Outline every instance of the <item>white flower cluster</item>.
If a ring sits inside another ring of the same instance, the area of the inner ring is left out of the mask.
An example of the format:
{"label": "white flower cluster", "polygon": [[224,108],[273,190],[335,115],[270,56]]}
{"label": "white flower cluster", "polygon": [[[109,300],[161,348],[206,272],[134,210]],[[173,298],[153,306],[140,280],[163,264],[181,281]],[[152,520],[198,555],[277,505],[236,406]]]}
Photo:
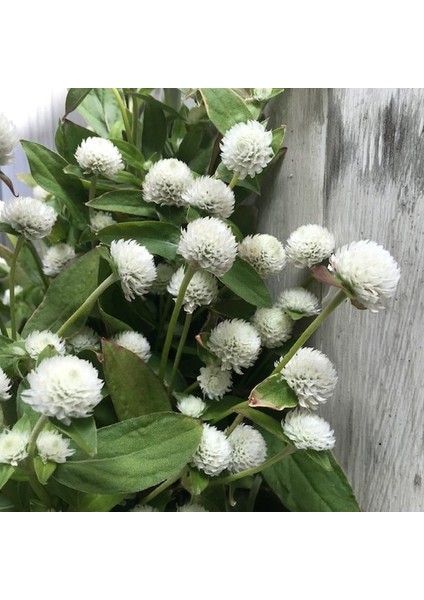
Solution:
{"label": "white flower cluster", "polygon": [[295,446],[298,450],[307,450],[309,449],[319,451],[331,450],[335,444],[334,432],[326,421],[320,417],[307,411],[295,410],[289,412],[282,422],[283,431]]}
{"label": "white flower cluster", "polygon": [[267,454],[267,448],[266,443],[261,433],[251,426],[242,423],[237,426],[228,438],[232,449],[231,461],[228,468],[231,473],[236,473],[259,466],[265,462]]}
{"label": "white flower cluster", "polygon": [[110,250],[111,256],[116,267],[121,281],[121,286],[126,300],[130,301],[137,296],[142,296],[147,293],[156,277],[156,268],[154,262],[153,257],[147,249],[133,240],[125,240],[121,239],[117,241],[112,241]]}
{"label": "white flower cluster", "polygon": [[220,144],[221,152],[221,159],[227,169],[238,174],[240,179],[245,179],[248,175],[252,177],[262,172],[271,160],[274,154],[271,146],[272,142],[272,132],[266,130],[265,126],[257,121],[252,120],[245,123],[239,123],[230,128],[225,134]]}
{"label": "white flower cluster", "polygon": [[75,334],[67,340],[70,347],[74,353],[78,353],[86,349],[99,349],[99,343],[100,339],[96,332],[91,328],[87,326],[84,326]]}
{"label": "white flower cluster", "polygon": [[285,290],[281,292],[277,300],[276,305],[286,311],[293,312],[306,317],[312,316],[318,314],[321,310],[321,304],[317,297],[309,291],[301,287],[296,287]]}
{"label": "white flower cluster", "polygon": [[225,370],[229,370],[233,369],[237,374],[242,374],[242,368],[247,368],[253,365],[259,355],[261,347],[261,339],[255,328],[249,323],[241,319],[233,319],[231,320],[225,320],[218,324],[211,332],[208,344],[209,349],[216,355],[221,362],[221,368]]}
{"label": "white flower cluster", "polygon": [[188,166],[181,161],[175,158],[160,160],[151,167],[146,175],[143,185],[143,197],[146,202],[162,205],[170,205],[181,206],[186,204],[183,195],[192,182],[193,178],[192,174]]}
{"label": "white flower cluster", "polygon": [[192,395],[187,396],[179,399],[177,403],[177,407],[180,412],[185,415],[195,418],[200,418],[200,417],[206,408],[206,403],[200,398],[196,396]]}
{"label": "white flower cluster", "polygon": [[90,224],[93,231],[97,233],[104,228],[117,223],[116,222],[111,213],[99,210],[91,211],[90,218]]}
{"label": "white flower cluster", "polygon": [[17,466],[19,462],[23,460],[28,456],[27,447],[29,440],[29,434],[21,431],[4,429],[0,436],[0,464],[9,464],[13,466]]}
{"label": "white flower cluster", "polygon": [[203,393],[210,399],[215,400],[220,400],[232,387],[232,378],[231,371],[222,370],[220,365],[210,365],[200,368],[200,373],[197,380]]}
{"label": "white flower cluster", "polygon": [[206,211],[212,215],[218,217],[225,219],[230,217],[234,210],[235,198],[234,192],[222,181],[213,177],[207,176],[203,176],[194,180],[192,183],[182,195],[182,198],[185,203],[196,208]]}
{"label": "white flower cluster", "polygon": [[191,503],[178,507],[178,508],[177,512],[209,512],[202,506],[198,503]]}
{"label": "white flower cluster", "polygon": [[29,334],[25,340],[25,348],[29,355],[35,360],[37,359],[44,349],[50,346],[59,354],[62,355],[65,353],[65,343],[57,334],[47,330],[41,331],[35,330]]}
{"label": "white flower cluster", "polygon": [[74,454],[75,450],[70,448],[70,439],[63,437],[59,432],[50,430],[44,430],[39,435],[36,442],[36,445],[39,456],[43,463],[52,462],[60,464],[66,462],[66,459]]}
{"label": "white flower cluster", "polygon": [[121,154],[116,146],[109,140],[98,137],[89,137],[81,142],[75,153],[75,157],[78,164],[85,174],[101,175],[108,178],[112,178],[118,174],[124,167]]}
{"label": "white flower cluster", "polygon": [[252,322],[259,334],[261,339],[262,345],[268,348],[276,348],[291,338],[294,322],[281,308],[274,307],[272,308],[258,308],[252,318]]}
{"label": "white flower cluster", "polygon": [[[4,293],[2,298],[2,302],[5,306],[9,306],[10,304],[10,289],[6,289]],[[23,290],[22,286],[18,285],[17,284],[14,288],[14,292],[15,298],[21,294],[22,294]]]}
{"label": "white flower cluster", "polygon": [[201,441],[197,450],[192,458],[192,464],[200,470],[211,476],[217,476],[228,467],[231,461],[232,451],[230,443],[225,434],[213,426],[203,424],[203,429]]}
{"label": "white flower cluster", "polygon": [[0,166],[9,164],[12,160],[14,149],[18,142],[18,138],[15,126],[3,113],[0,113]]}
{"label": "white flower cluster", "polygon": [[145,505],[140,503],[136,505],[128,512],[159,512],[158,509],[149,505]]}
{"label": "white flower cluster", "polygon": [[287,241],[286,248],[287,258],[289,262],[298,268],[309,267],[320,263],[331,255],[335,246],[335,240],[333,234],[329,232],[326,228],[316,224],[308,224],[300,227],[291,233]]}
{"label": "white flower cluster", "polygon": [[246,236],[239,246],[239,256],[253,267],[261,277],[265,278],[273,276],[283,270],[286,264],[286,253],[283,245],[278,239],[271,235],[265,234],[258,234]]}
{"label": "white flower cluster", "polygon": [[11,396],[10,391],[11,385],[11,381],[1,367],[0,370],[0,401],[5,401],[9,400]]}
{"label": "white flower cluster", "polygon": [[133,331],[123,331],[113,336],[112,341],[135,354],[144,362],[148,362],[151,356],[151,348],[147,339],[140,333]]}
{"label": "white flower cluster", "polygon": [[41,201],[30,197],[18,197],[12,199],[5,203],[2,212],[2,221],[8,224],[17,232],[31,240],[44,238],[50,234],[55,223],[57,215],[53,208]]}
{"label": "white flower cluster", "polygon": [[43,272],[49,276],[55,276],[62,272],[69,262],[74,259],[76,255],[73,247],[65,243],[59,243],[52,246],[47,250],[42,259]]}
{"label": "white flower cluster", "polygon": [[[216,278],[210,273],[203,271],[196,271],[193,276],[186,290],[184,298],[184,310],[188,313],[193,313],[196,308],[200,306],[210,305],[215,301],[218,295],[218,286]],[[172,276],[167,287],[168,292],[175,298],[177,298],[184,278],[184,267],[180,267]]]}

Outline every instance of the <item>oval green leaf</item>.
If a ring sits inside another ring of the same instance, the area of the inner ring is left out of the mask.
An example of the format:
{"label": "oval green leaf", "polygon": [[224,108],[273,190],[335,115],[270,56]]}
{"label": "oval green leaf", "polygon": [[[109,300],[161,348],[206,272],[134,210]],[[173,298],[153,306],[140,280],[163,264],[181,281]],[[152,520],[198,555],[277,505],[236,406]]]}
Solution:
{"label": "oval green leaf", "polygon": [[108,192],[88,202],[86,206],[99,210],[114,212],[119,212],[131,215],[147,217],[152,217],[156,216],[156,210],[150,205],[144,201],[140,191],[134,190],[123,190],[121,191],[116,191]]}
{"label": "oval green leaf", "polygon": [[219,278],[221,282],[238,296],[250,304],[259,307],[272,307],[272,300],[268,289],[259,275],[251,265],[237,256],[231,269],[224,275]]}
{"label": "oval green leaf", "polygon": [[252,407],[262,407],[269,408],[280,411],[286,408],[295,408],[298,404],[297,396],[284,379],[282,379],[280,374],[275,374],[260,382],[252,391],[249,397],[249,405]]}
{"label": "oval green leaf", "polygon": [[153,254],[161,256],[169,260],[173,260],[176,256],[176,252],[181,233],[179,228],[169,223],[164,222],[146,221],[136,222],[131,222],[121,223],[104,228],[99,232],[97,237],[102,241],[106,243],[110,243],[114,240],[121,239],[132,239],[143,245]]}
{"label": "oval green leaf", "polygon": [[227,130],[237,123],[242,122],[246,122],[252,118],[250,111],[240,96],[230,88],[202,88],[200,91],[209,117],[220,133],[225,134]]}

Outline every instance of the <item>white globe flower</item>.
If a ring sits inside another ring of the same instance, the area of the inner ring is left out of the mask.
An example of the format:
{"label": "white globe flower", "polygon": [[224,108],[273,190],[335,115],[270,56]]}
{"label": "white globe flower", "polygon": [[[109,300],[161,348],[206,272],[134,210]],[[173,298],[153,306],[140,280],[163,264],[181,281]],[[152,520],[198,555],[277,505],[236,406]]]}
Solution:
{"label": "white globe flower", "polygon": [[62,272],[69,262],[74,259],[76,255],[73,247],[65,243],[59,243],[52,246],[47,250],[42,259],[43,272],[49,276],[55,276]]}
{"label": "white globe flower", "polygon": [[193,180],[192,172],[185,163],[175,158],[160,160],[151,167],[146,175],[143,185],[143,197],[146,202],[162,205],[171,205],[182,206],[186,204],[182,196]]}
{"label": "white globe flower", "polygon": [[189,395],[185,397],[178,400],[177,405],[178,410],[183,414],[195,418],[200,418],[200,417],[206,408],[206,403],[200,398],[193,395]]}
{"label": "white globe flower", "polygon": [[232,455],[231,462],[228,468],[231,473],[238,473],[245,470],[259,466],[265,462],[267,454],[267,448],[266,443],[261,433],[251,426],[242,423],[238,425],[228,437],[232,450]]}
{"label": "white globe flower", "polygon": [[174,268],[170,265],[166,263],[159,263],[156,268],[157,272],[157,275],[150,289],[150,292],[158,295],[162,295],[166,294],[168,284],[171,278],[174,273]]}
{"label": "white globe flower", "polygon": [[[8,264],[4,258],[0,257],[0,277],[2,277],[9,274],[10,272],[10,268]],[[0,216],[0,223],[1,221],[1,214]]]}
{"label": "white globe flower", "polygon": [[8,224],[17,232],[23,235],[28,239],[32,240],[37,239],[42,239],[50,234],[55,223],[57,215],[53,208],[47,205],[43,202],[30,197],[20,197],[12,199],[5,203],[2,213],[2,221]]}
{"label": "white globe flower", "polygon": [[269,99],[272,93],[273,89],[274,88],[254,88],[253,93],[253,98],[259,102],[264,101]]}
{"label": "white globe flower", "polygon": [[200,470],[211,476],[217,476],[229,466],[231,459],[231,446],[225,434],[213,426],[203,424],[203,431],[201,441],[192,459],[192,464]]}
{"label": "white globe flower", "polygon": [[13,466],[18,466],[18,463],[25,459],[28,455],[27,449],[27,445],[29,441],[29,434],[15,430],[16,431],[5,429],[0,435],[0,463],[9,464]]}
{"label": "white globe flower", "polygon": [[[184,310],[188,313],[193,313],[196,308],[200,306],[204,306],[212,304],[217,298],[218,294],[218,286],[216,278],[210,273],[203,271],[197,271],[194,274],[186,290],[184,298]],[[168,292],[176,299],[178,295],[184,278],[184,267],[180,267],[172,276],[167,288]]]}
{"label": "white globe flower", "polygon": [[344,246],[336,251],[330,258],[330,268],[354,294],[361,304],[373,312],[377,312],[385,307],[387,300],[394,296],[400,277],[400,270],[396,262],[389,252],[375,242],[367,240],[361,240]]}
{"label": "white globe flower", "polygon": [[208,212],[217,217],[225,219],[230,217],[234,210],[235,198],[234,192],[222,181],[213,177],[203,176],[194,180],[188,188],[182,195],[184,202],[189,205]]}
{"label": "white globe flower", "polygon": [[295,410],[290,412],[282,421],[283,430],[286,435],[299,450],[311,450],[320,451],[331,450],[335,444],[334,432],[327,421],[316,415],[305,411]]}
{"label": "white globe flower", "polygon": [[301,287],[294,288],[288,289],[281,292],[277,300],[276,305],[284,310],[300,314],[306,317],[318,314],[321,310],[321,304],[317,297],[309,291]]}
{"label": "white globe flower", "polygon": [[262,345],[268,348],[275,348],[290,339],[294,324],[293,320],[280,308],[275,307],[271,308],[258,308],[252,318],[252,322],[259,334],[261,339]]}
{"label": "white globe flower", "polygon": [[178,507],[177,513],[178,512],[210,512],[198,503],[190,503],[192,504],[188,504]]}
{"label": "white globe flower", "polygon": [[100,339],[97,333],[91,328],[87,326],[84,326],[75,334],[67,340],[68,344],[70,348],[74,353],[78,353],[86,349],[92,349],[99,350],[99,345]]}
{"label": "white globe flower", "polygon": [[[319,404],[325,403],[333,394],[338,379],[336,371],[332,363],[325,354],[318,350],[307,347],[299,349],[293,357],[281,371],[281,376],[295,392],[301,407],[310,410],[316,410]],[[274,365],[278,367],[278,360]]]}
{"label": "white globe flower", "polygon": [[74,449],[69,448],[70,442],[70,438],[64,438],[58,431],[44,430],[39,435],[36,442],[36,445],[39,456],[43,463],[51,462],[58,463],[65,463],[67,458],[71,456],[75,453]]}
{"label": "white globe flower", "polygon": [[11,384],[12,386],[11,381],[1,367],[0,370],[0,401],[5,401],[9,400],[11,396],[10,392]]}
{"label": "white globe flower", "polygon": [[45,201],[48,197],[49,196],[49,192],[48,192],[38,185],[34,186],[34,187],[32,191],[33,197],[41,201]]}
{"label": "white globe flower", "polygon": [[140,503],[136,505],[128,512],[159,512],[158,509],[153,507],[149,505],[145,505]]}
{"label": "white globe flower", "polygon": [[[6,306],[10,306],[10,289],[6,289],[3,295],[2,299],[2,303]],[[23,288],[19,285],[16,285],[14,288],[15,299],[23,292]]]}
{"label": "white globe flower", "polygon": [[182,231],[182,235],[178,247],[177,252],[186,259],[191,266],[204,269],[219,277],[223,275],[232,268],[237,254],[237,242],[230,228],[222,221],[214,217],[206,217],[194,220],[187,225],[187,229]]}
{"label": "white globe flower", "polygon": [[35,330],[29,334],[25,340],[25,348],[29,355],[35,360],[36,360],[41,353],[46,347],[51,346],[60,354],[65,354],[65,342],[57,334],[47,330],[41,331]]}
{"label": "white globe flower", "polygon": [[123,331],[113,336],[112,341],[135,354],[144,362],[148,362],[151,356],[151,348],[147,339],[140,333],[133,331]]}
{"label": "white globe flower", "polygon": [[204,395],[213,400],[220,400],[225,394],[231,390],[233,384],[231,371],[222,370],[220,365],[211,365],[200,368],[200,373],[197,380]]}
{"label": "white globe flower", "polygon": [[99,211],[101,210],[91,211],[90,219],[90,223],[92,230],[96,233],[102,229],[111,225],[116,224],[116,222],[112,216],[111,212]]}
{"label": "white globe flower", "polygon": [[255,328],[249,323],[241,319],[224,320],[216,326],[211,332],[208,344],[209,349],[220,359],[222,369],[229,370],[233,369],[237,374],[242,374],[242,368],[247,368],[253,365],[259,356],[261,345],[261,339]]}
{"label": "white globe flower", "polygon": [[18,142],[18,138],[16,129],[14,124],[4,114],[0,113],[0,166],[9,164],[12,161],[14,149]]}
{"label": "white globe flower", "polygon": [[124,167],[121,154],[117,147],[109,140],[98,137],[89,137],[81,142],[74,154],[78,164],[85,174],[100,175],[109,178],[115,177]]}
{"label": "white globe flower", "polygon": [[253,267],[261,277],[266,278],[274,275],[283,270],[286,264],[286,253],[282,244],[278,239],[273,236],[265,234],[248,235],[239,245],[239,256]]}
{"label": "white globe flower", "polygon": [[239,123],[230,128],[225,134],[220,144],[221,152],[221,159],[227,169],[238,174],[241,180],[245,179],[247,175],[252,177],[262,172],[271,160],[274,154],[271,146],[272,142],[272,132],[266,130],[264,125],[256,121],[251,120],[246,123]]}
{"label": "white globe flower", "polygon": [[287,241],[286,252],[288,261],[297,268],[310,267],[318,264],[330,256],[334,249],[335,245],[335,240],[333,234],[329,232],[326,228],[316,224],[308,224],[300,227],[291,233]]}
{"label": "white globe flower", "polygon": [[117,241],[112,241],[110,250],[113,261],[117,269],[121,282],[121,286],[126,300],[130,301],[137,296],[142,296],[147,293],[156,277],[156,268],[154,262],[153,257],[147,249],[133,240],[125,240],[121,239]]}
{"label": "white globe flower", "polygon": [[69,425],[72,418],[82,418],[90,416],[93,409],[102,399],[101,390],[104,383],[99,379],[97,371],[90,362],[81,359],[75,356],[56,356],[45,360],[27,375],[29,389],[23,391],[21,396],[23,401],[31,406],[35,411],[47,416],[54,417]]}

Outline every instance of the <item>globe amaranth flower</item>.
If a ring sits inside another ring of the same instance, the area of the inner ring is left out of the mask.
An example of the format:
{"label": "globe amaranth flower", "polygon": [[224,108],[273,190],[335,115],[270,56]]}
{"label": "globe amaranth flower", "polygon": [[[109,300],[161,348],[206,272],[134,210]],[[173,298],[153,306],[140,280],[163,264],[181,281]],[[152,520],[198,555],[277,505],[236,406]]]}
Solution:
{"label": "globe amaranth flower", "polygon": [[[9,274],[10,272],[10,268],[8,264],[4,258],[0,257],[0,277],[2,277]],[[0,216],[0,223],[1,221],[1,214]]]}
{"label": "globe amaranth flower", "polygon": [[183,162],[175,158],[160,160],[151,167],[146,175],[143,185],[143,197],[146,202],[162,205],[170,205],[181,206],[187,204],[183,198],[183,194],[192,182],[193,178],[192,173],[188,166]]}
{"label": "globe amaranth flower", "polygon": [[[204,306],[212,304],[216,299],[218,295],[218,286],[216,278],[210,273],[203,271],[197,271],[194,274],[188,286],[184,296],[184,310],[188,313],[193,313],[196,308],[200,306]],[[176,299],[178,295],[184,278],[184,267],[180,267],[171,278],[167,288],[168,292]]]}
{"label": "globe amaranth flower", "polygon": [[294,322],[282,309],[275,307],[271,308],[258,308],[252,318],[252,323],[260,335],[262,345],[268,348],[275,348],[290,339],[292,333]]}
{"label": "globe amaranth flower", "polygon": [[165,295],[167,291],[167,287],[169,282],[171,278],[174,273],[174,268],[170,265],[166,263],[159,263],[156,267],[157,275],[150,289],[150,292],[159,295]]}
{"label": "globe amaranth flower", "polygon": [[191,503],[178,507],[177,512],[210,512],[198,503]]}
{"label": "globe amaranth flower", "polygon": [[182,195],[182,197],[185,203],[196,208],[209,212],[211,215],[225,219],[230,217],[234,210],[235,198],[234,192],[222,181],[213,177],[207,176],[203,176],[194,180]]}
{"label": "globe amaranth flower", "polygon": [[14,124],[2,113],[0,113],[0,166],[9,164],[12,160],[14,150],[18,142],[18,138],[16,129]]}
{"label": "globe amaranth flower", "polygon": [[29,440],[29,434],[21,431],[4,429],[0,436],[0,463],[16,466],[28,456],[27,447]]}
{"label": "globe amaranth flower", "polygon": [[110,212],[100,211],[101,210],[91,211],[90,218],[90,225],[92,229],[96,233],[104,228],[112,225],[116,223]]}
{"label": "globe amaranth flower", "polygon": [[113,261],[117,269],[121,284],[126,300],[130,301],[137,296],[142,296],[147,293],[156,277],[156,268],[154,262],[153,257],[147,249],[133,240],[125,240],[121,239],[117,241],[112,241],[110,250]]}
{"label": "globe amaranth flower", "polygon": [[37,451],[40,458],[45,465],[47,462],[62,463],[66,462],[66,459],[74,454],[75,450],[70,448],[70,438],[64,438],[59,432],[50,430],[44,430],[39,435],[36,442]]}
{"label": "globe amaranth flower", "polygon": [[133,331],[123,331],[113,336],[112,341],[135,354],[144,362],[148,362],[151,356],[151,348],[147,339],[140,333]]}
{"label": "globe amaranth flower", "polygon": [[31,240],[44,238],[50,234],[55,223],[57,215],[53,208],[47,205],[43,202],[30,197],[19,197],[12,199],[5,203],[2,213],[2,221],[8,224],[17,232]]}
{"label": "globe amaranth flower", "polygon": [[43,272],[49,276],[55,276],[62,272],[69,262],[74,259],[76,255],[73,247],[65,243],[59,243],[52,246],[47,250],[42,259]]}
{"label": "globe amaranth flower", "polygon": [[253,93],[253,98],[258,101],[264,101],[269,99],[272,94],[273,88],[254,88]]}
{"label": "globe amaranth flower", "polygon": [[199,418],[202,414],[206,408],[206,403],[200,398],[196,396],[192,395],[187,396],[179,399],[177,403],[177,407],[180,412],[185,415],[195,418]]}
{"label": "globe amaranth flower", "polygon": [[0,401],[5,401],[9,400],[11,396],[10,391],[11,385],[11,381],[1,367],[0,370]]}
{"label": "globe amaranth flower", "polygon": [[325,403],[333,394],[337,381],[337,373],[332,363],[325,354],[316,349],[308,348],[301,348],[296,353],[281,371],[281,376],[295,392],[301,407],[310,410],[315,410],[320,403]]}
{"label": "globe amaranth flower", "polygon": [[289,412],[287,416],[282,421],[282,427],[285,434],[295,446],[298,450],[313,450],[320,451],[331,450],[335,444],[334,432],[327,421],[316,415],[306,411],[302,411],[297,409]]}
{"label": "globe amaranth flower", "polygon": [[211,476],[217,476],[229,466],[231,459],[231,446],[225,434],[213,426],[203,424],[203,429],[201,441],[192,459],[192,464],[200,470]]}
{"label": "globe amaranth flower", "polygon": [[43,350],[49,346],[53,347],[59,354],[65,354],[65,342],[57,334],[47,330],[40,331],[34,330],[25,338],[25,348],[29,355],[35,360],[36,360]]}
{"label": "globe amaranth flower", "polygon": [[197,380],[204,395],[213,400],[220,400],[225,394],[231,390],[233,384],[231,371],[222,370],[220,365],[210,365],[200,368],[200,373]]}
{"label": "globe amaranth flower", "polygon": [[245,123],[239,123],[235,125],[225,133],[220,145],[221,151],[221,159],[223,163],[230,171],[238,174],[240,179],[245,179],[247,175],[252,177],[262,172],[271,160],[274,154],[271,146],[272,142],[272,132],[266,130],[265,126],[257,121],[252,120]]}
{"label": "globe amaranth flower", "polygon": [[261,345],[261,339],[255,328],[249,323],[241,319],[233,319],[231,320],[225,320],[218,324],[211,332],[208,344],[209,349],[220,359],[222,369],[229,370],[233,369],[237,374],[242,374],[242,368],[247,368],[253,365],[259,356]]}
{"label": "globe amaranth flower", "polygon": [[286,311],[296,313],[305,317],[316,315],[321,311],[321,304],[317,297],[309,291],[301,287],[296,287],[285,290],[281,292],[277,300],[276,305]]}
{"label": "globe amaranth flower", "polygon": [[29,389],[24,390],[21,396],[23,401],[31,406],[35,411],[47,416],[57,418],[69,426],[71,418],[82,418],[90,416],[94,408],[102,399],[101,390],[104,383],[98,378],[98,373],[91,363],[75,356],[56,356],[44,360],[28,374],[27,378]]}
{"label": "globe amaranth flower", "polygon": [[248,235],[239,245],[239,256],[253,267],[261,277],[266,278],[276,274],[283,270],[286,264],[286,253],[282,244],[278,239],[271,235],[265,234]]}
{"label": "globe amaranth flower", "polygon": [[159,512],[158,509],[149,505],[145,505],[145,504],[140,503],[136,505],[128,512]]}
{"label": "globe amaranth flower", "polygon": [[207,217],[193,220],[182,233],[177,252],[186,259],[191,266],[204,269],[219,277],[225,274],[233,266],[237,253],[237,242],[230,228],[222,221],[214,217]]}
{"label": "globe amaranth flower", "polygon": [[259,466],[265,462],[267,454],[267,447],[264,439],[260,432],[251,426],[242,423],[237,426],[228,438],[232,450],[231,461],[228,468],[231,473],[238,473],[245,470]]}
{"label": "globe amaranth flower", "polygon": [[109,140],[98,137],[89,137],[81,142],[75,153],[75,157],[78,164],[85,174],[100,175],[109,178],[115,177],[118,173],[124,169],[124,165],[121,154],[117,147]]}
{"label": "globe amaranth flower", "polygon": [[389,252],[374,241],[362,240],[357,242],[353,242],[338,249],[330,258],[330,268],[354,294],[359,302],[373,313],[385,308],[386,301],[395,295],[400,276],[400,271],[396,262]]}
{"label": "globe amaranth flower", "polygon": [[86,349],[92,349],[99,350],[99,345],[100,339],[97,333],[93,329],[88,326],[84,326],[75,334],[67,340],[68,345],[74,353],[78,353]]}
{"label": "globe amaranth flower", "polygon": [[[2,302],[5,306],[9,306],[10,304],[10,289],[6,289],[2,297]],[[23,290],[23,289],[20,285],[16,285],[14,288],[14,292],[15,298],[21,294],[22,294]]]}
{"label": "globe amaranth flower", "polygon": [[318,264],[330,256],[334,249],[335,245],[335,240],[333,234],[324,227],[316,224],[308,224],[300,227],[291,233],[287,241],[286,248],[286,252],[288,261],[297,268],[310,267]]}

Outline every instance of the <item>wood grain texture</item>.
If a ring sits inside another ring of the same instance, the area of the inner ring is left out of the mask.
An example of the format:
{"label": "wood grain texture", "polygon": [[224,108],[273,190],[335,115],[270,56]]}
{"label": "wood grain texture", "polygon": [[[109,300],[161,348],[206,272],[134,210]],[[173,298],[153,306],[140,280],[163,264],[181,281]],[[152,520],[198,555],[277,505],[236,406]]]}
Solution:
{"label": "wood grain texture", "polygon": [[[423,201],[424,192],[424,89],[300,89],[286,92],[270,108],[271,124],[287,124],[287,152],[284,160],[269,179],[264,191],[260,230],[270,232],[285,241],[292,230],[303,223],[314,222],[324,224],[335,233],[338,245],[360,239],[373,239],[390,251],[399,263],[402,275],[397,294],[386,311],[376,314],[357,310],[346,303],[333,315],[312,342],[333,360],[339,372],[339,383],[334,397],[319,413],[333,424],[337,437],[335,454],[347,472],[364,511],[420,511],[424,509],[424,497],[422,483],[424,467],[424,388],[422,381],[424,322],[424,235]],[[304,274],[289,266],[278,281],[273,283],[273,292],[302,280]]]}

